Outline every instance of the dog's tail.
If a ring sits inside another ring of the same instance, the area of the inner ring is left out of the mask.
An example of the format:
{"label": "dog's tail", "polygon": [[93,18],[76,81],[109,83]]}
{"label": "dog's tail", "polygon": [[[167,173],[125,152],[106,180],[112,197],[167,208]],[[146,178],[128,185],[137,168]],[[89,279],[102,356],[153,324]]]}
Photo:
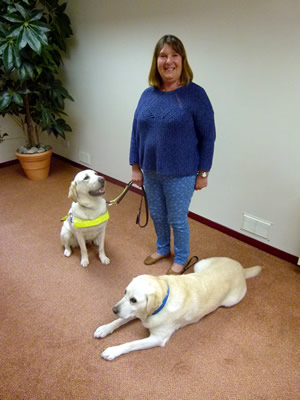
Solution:
{"label": "dog's tail", "polygon": [[261,266],[252,266],[254,267],[246,268],[244,270],[244,274],[246,279],[248,279],[256,276],[261,272],[262,268]]}

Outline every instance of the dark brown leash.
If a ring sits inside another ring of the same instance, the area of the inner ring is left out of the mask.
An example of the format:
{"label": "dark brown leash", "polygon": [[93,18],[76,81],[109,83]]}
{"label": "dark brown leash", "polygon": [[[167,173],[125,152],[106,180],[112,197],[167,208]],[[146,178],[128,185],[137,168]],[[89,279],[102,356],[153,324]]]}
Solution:
{"label": "dark brown leash", "polygon": [[189,269],[196,264],[199,260],[198,256],[192,256],[187,262],[184,267],[182,272],[180,273],[183,274]]}

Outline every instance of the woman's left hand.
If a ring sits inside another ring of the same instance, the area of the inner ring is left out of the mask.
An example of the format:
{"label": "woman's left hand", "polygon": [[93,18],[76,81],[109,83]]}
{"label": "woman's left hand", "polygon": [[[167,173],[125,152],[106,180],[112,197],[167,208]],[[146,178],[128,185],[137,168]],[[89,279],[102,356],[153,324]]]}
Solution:
{"label": "woman's left hand", "polygon": [[200,190],[204,188],[208,185],[208,180],[207,176],[206,178],[200,177],[202,176],[197,176],[195,184],[195,190]]}

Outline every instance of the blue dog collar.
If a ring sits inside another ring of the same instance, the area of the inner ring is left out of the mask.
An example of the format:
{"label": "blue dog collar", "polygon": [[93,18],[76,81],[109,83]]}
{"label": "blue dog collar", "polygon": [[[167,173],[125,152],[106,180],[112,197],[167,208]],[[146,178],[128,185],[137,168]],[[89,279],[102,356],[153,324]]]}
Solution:
{"label": "blue dog collar", "polygon": [[152,313],[152,315],[154,315],[161,311],[164,307],[168,299],[170,290],[169,291],[169,287],[168,286],[168,290],[166,295],[161,305],[157,310]]}

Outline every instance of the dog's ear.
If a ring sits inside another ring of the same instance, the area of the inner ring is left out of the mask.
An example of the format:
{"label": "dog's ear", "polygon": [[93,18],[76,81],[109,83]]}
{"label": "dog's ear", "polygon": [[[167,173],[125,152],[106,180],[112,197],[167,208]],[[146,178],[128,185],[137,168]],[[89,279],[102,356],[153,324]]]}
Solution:
{"label": "dog's ear", "polygon": [[68,198],[72,199],[75,202],[77,202],[78,198],[77,193],[76,182],[74,181],[72,181],[70,186],[69,189]]}
{"label": "dog's ear", "polygon": [[151,315],[154,311],[158,309],[162,303],[163,300],[161,294],[157,292],[154,292],[154,293],[147,296],[147,315]]}

